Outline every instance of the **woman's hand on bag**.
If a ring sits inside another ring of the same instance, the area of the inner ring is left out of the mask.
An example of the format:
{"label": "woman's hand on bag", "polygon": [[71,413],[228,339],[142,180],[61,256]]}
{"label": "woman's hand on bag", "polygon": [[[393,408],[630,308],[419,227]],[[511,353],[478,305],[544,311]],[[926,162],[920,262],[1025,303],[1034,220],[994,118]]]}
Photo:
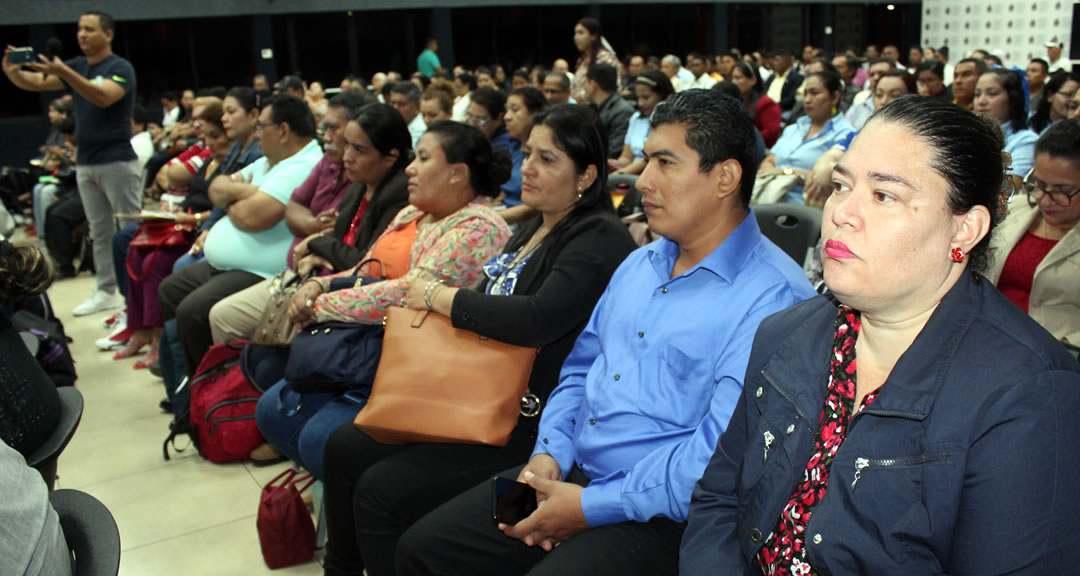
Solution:
{"label": "woman's hand on bag", "polygon": [[305,238],[293,248],[293,252],[294,262],[298,262],[303,258],[309,254],[308,245],[311,240],[322,235],[322,232],[309,235]]}
{"label": "woman's hand on bag", "polygon": [[296,271],[299,276],[306,276],[314,270],[321,268],[330,270],[334,269],[331,263],[317,255],[310,254],[294,261]]}
{"label": "woman's hand on bag", "polygon": [[425,280],[419,280],[412,283],[402,303],[403,307],[411,309],[424,310],[428,310],[424,297],[425,293],[428,289],[428,285],[433,282]]}
{"label": "woman's hand on bag", "polygon": [[288,308],[288,312],[290,319],[294,324],[302,327],[314,319],[314,312],[313,308],[316,298],[323,293],[323,287],[317,282],[307,282],[293,295]]}
{"label": "woman's hand on bag", "polygon": [[194,243],[188,253],[193,256],[199,256],[203,251],[203,246],[207,237],[208,233],[207,231],[202,231],[196,239]]}

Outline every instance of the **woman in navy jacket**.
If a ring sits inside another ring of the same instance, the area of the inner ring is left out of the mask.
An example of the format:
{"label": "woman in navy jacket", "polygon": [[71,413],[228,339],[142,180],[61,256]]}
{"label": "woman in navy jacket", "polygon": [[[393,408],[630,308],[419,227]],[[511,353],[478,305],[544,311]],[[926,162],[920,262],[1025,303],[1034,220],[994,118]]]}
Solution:
{"label": "woman in navy jacket", "polygon": [[1073,574],[1080,535],[1072,524],[1080,509],[1080,366],[1053,337],[1007,300],[978,272],[985,268],[991,230],[999,219],[1002,139],[983,120],[944,101],[910,95],[881,108],[866,125],[834,172],[834,192],[826,204],[822,231],[825,280],[833,294],[809,300],[764,321],[757,332],[740,403],[694,493],[680,558],[680,574]]}

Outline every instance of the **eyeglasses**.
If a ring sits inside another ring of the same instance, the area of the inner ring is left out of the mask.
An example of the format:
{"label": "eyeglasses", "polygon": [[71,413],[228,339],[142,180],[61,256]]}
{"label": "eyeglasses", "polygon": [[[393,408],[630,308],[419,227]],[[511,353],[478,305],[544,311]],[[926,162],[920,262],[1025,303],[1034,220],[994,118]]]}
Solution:
{"label": "eyeglasses", "polygon": [[466,114],[464,118],[465,122],[476,127],[483,127],[493,119],[490,118],[485,118],[469,115],[471,114]]}
{"label": "eyeglasses", "polygon": [[1034,168],[1027,175],[1023,182],[1023,186],[1027,195],[1029,205],[1035,207],[1043,196],[1049,196],[1052,202],[1063,207],[1069,206],[1073,198],[1080,193],[1080,187],[1074,187],[1071,191],[1055,190],[1051,190],[1047,188],[1047,184],[1038,180],[1034,175]]}
{"label": "eyeglasses", "polygon": [[274,127],[278,126],[278,124],[272,123],[264,123],[257,121],[255,125],[256,130],[259,131],[263,130],[267,128]]}

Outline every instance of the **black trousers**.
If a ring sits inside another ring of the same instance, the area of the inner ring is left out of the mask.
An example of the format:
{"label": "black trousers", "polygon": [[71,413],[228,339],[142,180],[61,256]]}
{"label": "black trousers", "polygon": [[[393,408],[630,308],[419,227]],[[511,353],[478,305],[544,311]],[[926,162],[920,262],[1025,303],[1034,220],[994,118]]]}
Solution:
{"label": "black trousers", "polygon": [[[524,575],[535,576],[648,576],[677,575],[680,544],[686,524],[662,518],[655,518],[646,523],[628,522],[587,529],[548,552],[539,547],[530,547],[499,532],[492,519],[491,485],[484,481],[419,520],[401,537],[397,550],[397,573],[401,576],[427,575],[498,576]],[[515,479],[523,466],[501,472],[500,477]],[[582,485],[588,484],[584,476],[572,472],[567,479]]]}
{"label": "black trousers", "polygon": [[60,196],[58,200],[47,208],[45,226],[46,245],[60,275],[65,276],[75,276],[74,259],[78,254],[81,243],[73,240],[72,235],[75,228],[87,220],[81,199],[77,192],[69,192]]}
{"label": "black trousers", "polygon": [[176,319],[178,336],[184,353],[185,367],[189,377],[193,375],[200,361],[212,344],[212,337],[209,320],[209,313],[214,304],[228,296],[264,280],[260,276],[244,271],[222,271],[214,268],[204,260],[182,269],[166,278],[159,287],[159,297],[163,320]]}
{"label": "black trousers", "polygon": [[[325,575],[360,575],[366,567],[368,576],[391,576],[395,574],[395,551],[399,538],[421,517],[476,484],[490,485],[486,482],[500,470],[527,462],[535,443],[535,421],[522,419],[506,447],[495,447],[440,444],[387,445],[376,442],[349,423],[338,428],[328,439],[324,461],[324,508],[328,535]],[[484,525],[495,529],[489,518]]]}

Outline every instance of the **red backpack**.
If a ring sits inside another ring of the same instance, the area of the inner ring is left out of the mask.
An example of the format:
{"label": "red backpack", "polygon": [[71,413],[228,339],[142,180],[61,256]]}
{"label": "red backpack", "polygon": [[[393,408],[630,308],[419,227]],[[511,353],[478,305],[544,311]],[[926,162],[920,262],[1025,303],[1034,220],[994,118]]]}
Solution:
{"label": "red backpack", "polygon": [[190,417],[193,439],[197,434],[196,445],[200,454],[210,461],[219,463],[248,459],[252,450],[265,442],[256,426],[255,417],[256,404],[262,393],[246,376],[242,364],[245,341],[240,340],[213,345],[203,358],[191,382]]}

